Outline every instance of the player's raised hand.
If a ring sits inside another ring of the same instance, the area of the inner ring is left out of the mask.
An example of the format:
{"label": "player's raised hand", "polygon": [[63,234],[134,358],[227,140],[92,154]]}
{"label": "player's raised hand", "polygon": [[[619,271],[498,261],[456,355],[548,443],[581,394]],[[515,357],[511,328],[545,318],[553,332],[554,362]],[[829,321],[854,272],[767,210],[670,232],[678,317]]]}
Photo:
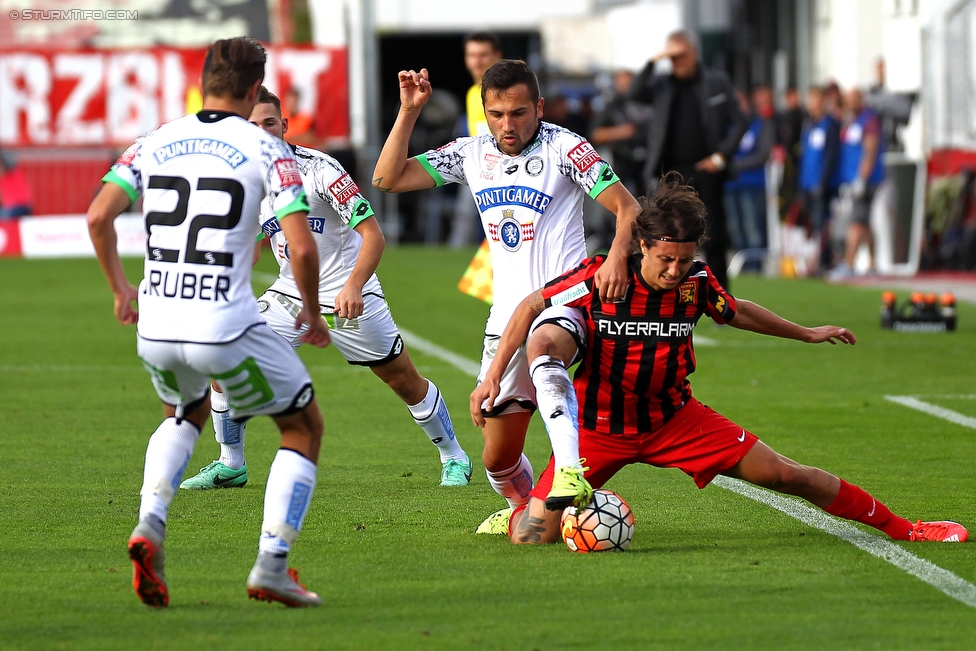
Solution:
{"label": "player's raised hand", "polygon": [[138,289],[130,284],[126,284],[120,293],[114,296],[114,314],[121,325],[132,325],[137,323],[138,319],[138,312],[134,304],[138,298]]}
{"label": "player's raised hand", "polygon": [[500,384],[498,380],[488,376],[479,384],[471,394],[469,405],[473,423],[477,427],[484,427],[486,420],[481,410],[490,411],[494,408],[494,402],[498,395],[500,390]]}
{"label": "player's raised hand", "polygon": [[828,342],[832,345],[836,345],[838,342],[851,345],[856,344],[856,338],[853,332],[845,328],[829,325],[809,329],[809,334],[807,340],[808,343],[819,343]]}
{"label": "player's raised hand", "polygon": [[319,313],[308,314],[304,307],[296,317],[295,328],[300,329],[302,325],[308,323],[308,328],[306,332],[301,335],[300,340],[320,348],[326,347],[331,343],[331,338],[328,325]]}
{"label": "player's raised hand", "polygon": [[421,108],[429,101],[432,90],[427,69],[423,68],[418,72],[412,70],[399,72],[398,76],[400,92],[401,107],[408,110],[413,110]]}

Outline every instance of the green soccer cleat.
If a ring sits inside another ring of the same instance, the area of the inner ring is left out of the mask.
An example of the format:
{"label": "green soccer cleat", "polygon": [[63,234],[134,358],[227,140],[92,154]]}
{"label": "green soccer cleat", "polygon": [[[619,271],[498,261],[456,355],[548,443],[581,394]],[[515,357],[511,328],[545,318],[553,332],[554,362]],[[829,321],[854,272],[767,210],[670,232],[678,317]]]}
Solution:
{"label": "green soccer cleat", "polygon": [[552,487],[545,500],[545,509],[552,511],[561,511],[571,505],[582,508],[592,500],[593,490],[590,484],[584,477],[584,472],[589,468],[565,466],[557,469],[554,474]]}
{"label": "green soccer cleat", "polygon": [[180,485],[180,489],[195,490],[205,490],[212,489],[242,487],[246,484],[248,479],[246,462],[240,469],[232,469],[217,460],[200,470],[198,474],[183,481]]}
{"label": "green soccer cleat", "polygon": [[488,534],[509,535],[509,524],[513,511],[512,507],[507,507],[496,512],[489,516],[479,525],[475,532],[477,534]]}
{"label": "green soccer cleat", "polygon": [[442,468],[440,486],[467,486],[470,482],[472,474],[472,464],[467,456],[463,462],[455,459],[450,459],[443,464]]}

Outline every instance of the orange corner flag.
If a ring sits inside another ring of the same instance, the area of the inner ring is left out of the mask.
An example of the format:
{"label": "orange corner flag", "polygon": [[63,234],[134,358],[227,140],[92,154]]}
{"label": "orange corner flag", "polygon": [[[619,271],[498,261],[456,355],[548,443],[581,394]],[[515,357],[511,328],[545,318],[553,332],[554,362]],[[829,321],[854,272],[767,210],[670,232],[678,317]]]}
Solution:
{"label": "orange corner flag", "polygon": [[486,239],[482,243],[458,284],[458,289],[463,292],[486,302],[490,305],[493,303],[493,271],[488,243]]}

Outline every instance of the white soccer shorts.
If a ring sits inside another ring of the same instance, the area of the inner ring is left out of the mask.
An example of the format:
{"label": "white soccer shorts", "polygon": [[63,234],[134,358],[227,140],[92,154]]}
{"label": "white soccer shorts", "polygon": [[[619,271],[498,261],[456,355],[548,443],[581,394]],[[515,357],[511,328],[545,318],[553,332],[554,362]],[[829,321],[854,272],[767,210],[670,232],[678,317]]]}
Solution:
{"label": "white soccer shorts", "polygon": [[149,373],[161,402],[176,407],[176,417],[181,418],[198,406],[208,394],[210,379],[214,378],[228,400],[231,417],[241,419],[260,414],[285,415],[302,409],[310,403],[313,395],[310,376],[293,348],[263,322],[246,330],[239,338],[227,343],[198,343],[166,342],[137,338],[137,353]]}
{"label": "white soccer shorts", "polygon": [[[511,413],[536,411],[535,389],[528,371],[528,363],[524,345],[513,356],[500,381],[499,393],[494,402],[495,407],[488,417]],[[533,322],[529,331],[530,335],[541,324],[553,324],[562,327],[576,340],[578,348],[582,349],[585,344],[585,318],[579,309],[566,306],[553,306],[545,309]],[[484,339],[483,354],[477,384],[482,382],[496,353],[500,337],[486,335]]]}
{"label": "white soccer shorts", "polygon": [[[358,318],[344,319],[328,312],[323,314],[329,325],[333,344],[350,364],[369,366],[383,365],[396,359],[403,351],[402,338],[386,302],[382,297],[368,294],[364,296],[364,313]],[[308,329],[305,324],[298,331],[294,327],[294,321],[302,306],[303,302],[269,289],[258,299],[259,309],[271,328],[296,348],[302,344],[299,337]]]}

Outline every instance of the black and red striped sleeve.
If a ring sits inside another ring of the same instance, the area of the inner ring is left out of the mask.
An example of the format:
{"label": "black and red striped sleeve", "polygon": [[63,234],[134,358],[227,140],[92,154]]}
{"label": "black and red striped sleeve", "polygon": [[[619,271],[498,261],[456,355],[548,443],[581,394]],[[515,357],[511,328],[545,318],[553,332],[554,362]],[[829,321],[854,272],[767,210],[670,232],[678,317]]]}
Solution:
{"label": "black and red striped sleeve", "polygon": [[547,283],[541,291],[547,307],[563,305],[578,307],[587,306],[592,300],[591,295],[593,291],[593,277],[604,262],[606,256],[600,255],[585,260],[572,270],[566,272]]}
{"label": "black and red striped sleeve", "polygon": [[715,322],[723,324],[729,323],[734,317],[736,312],[736,302],[734,297],[724,289],[716,279],[709,267],[705,264],[704,268],[707,272],[706,283],[706,290],[704,294],[705,305],[704,310]]}

